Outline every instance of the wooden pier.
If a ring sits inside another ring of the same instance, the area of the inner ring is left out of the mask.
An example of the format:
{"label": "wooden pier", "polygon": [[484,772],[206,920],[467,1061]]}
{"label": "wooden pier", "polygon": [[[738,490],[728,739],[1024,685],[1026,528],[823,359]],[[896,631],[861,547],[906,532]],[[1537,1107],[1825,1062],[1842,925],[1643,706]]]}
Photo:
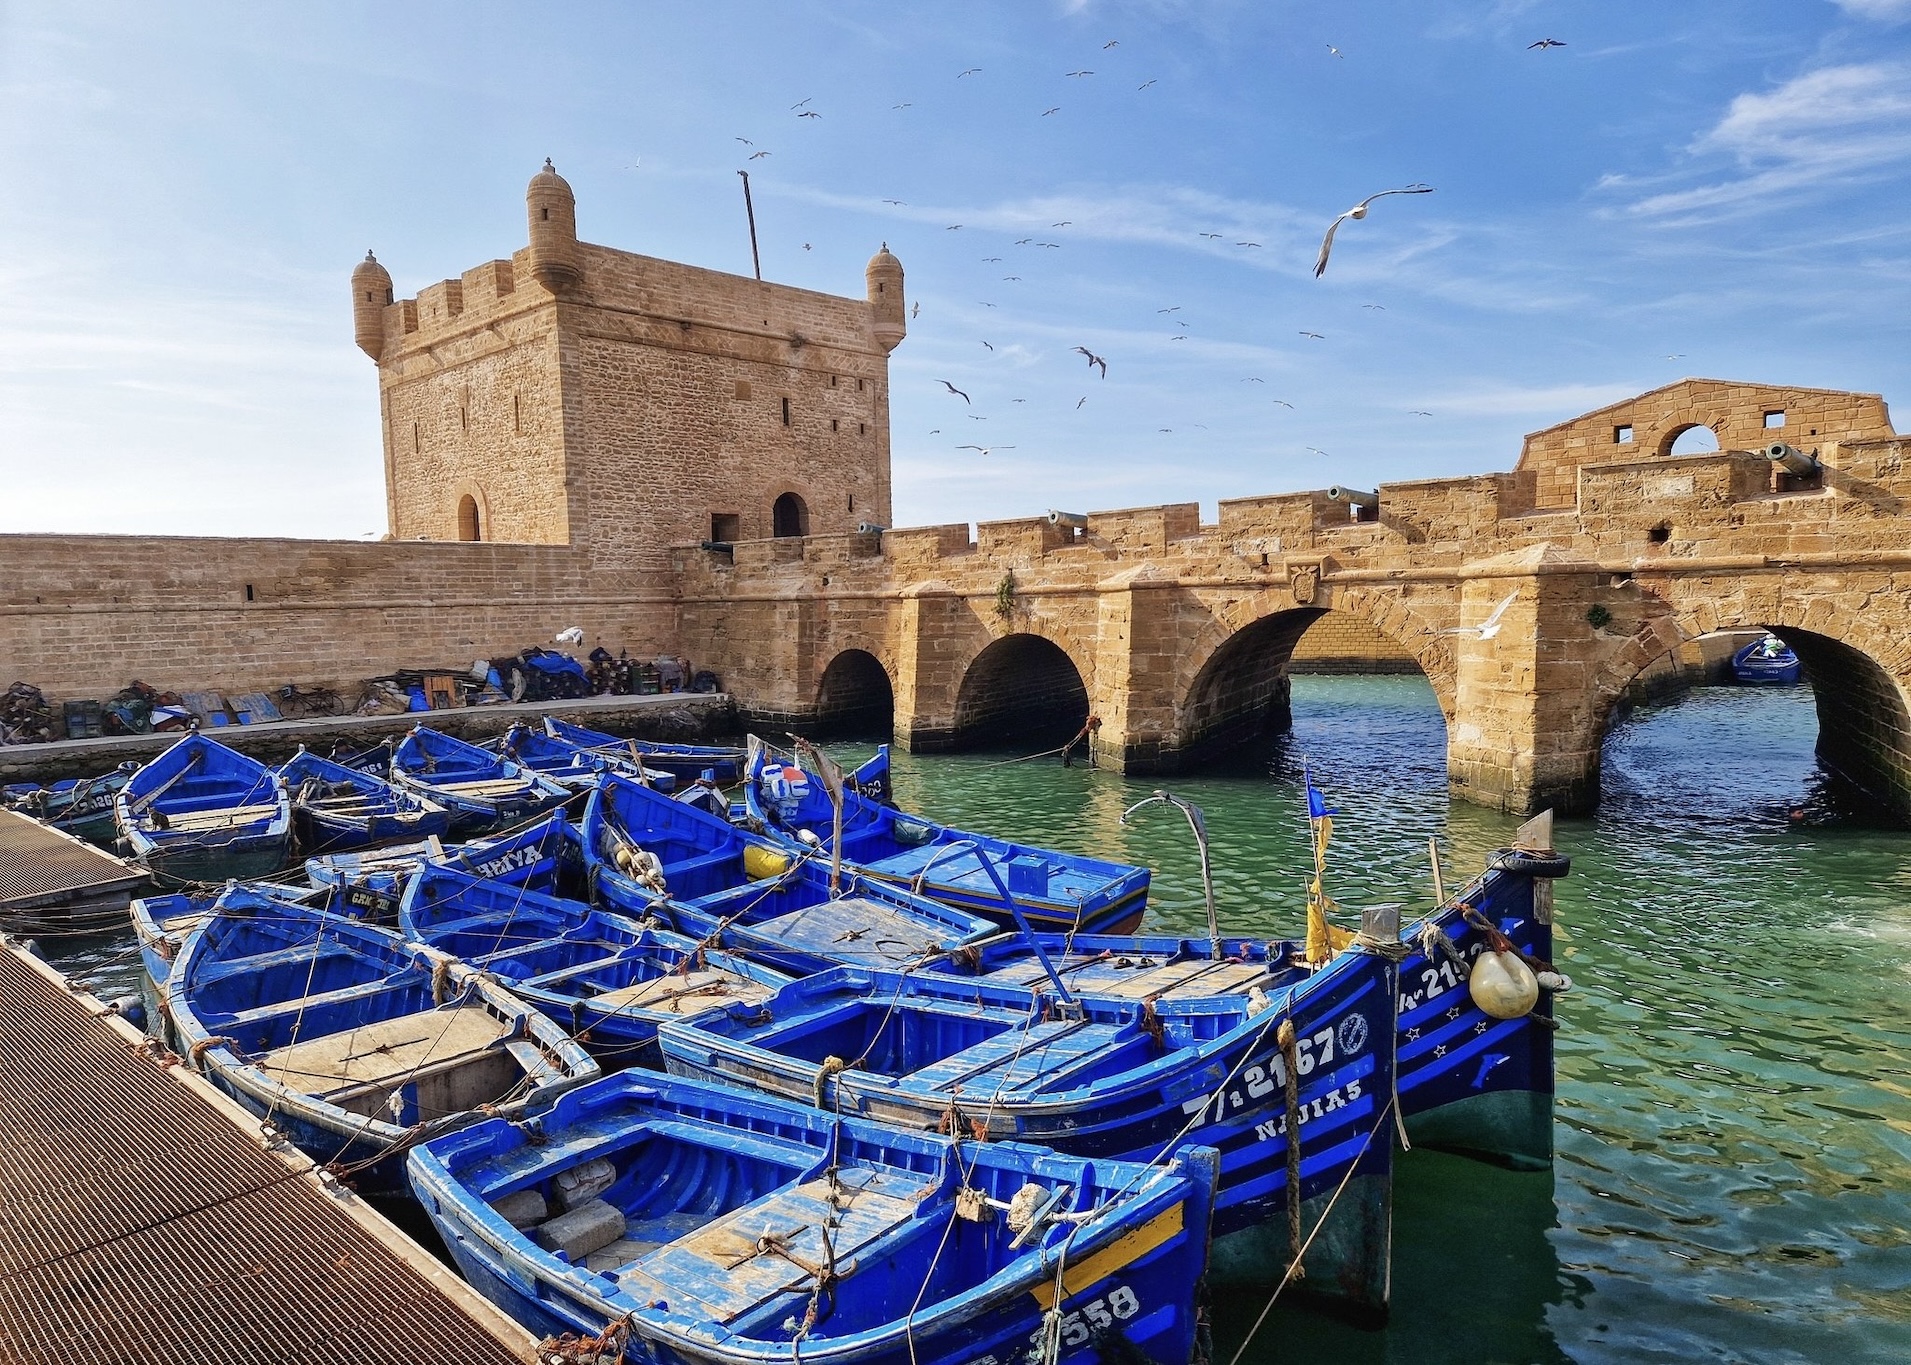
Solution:
{"label": "wooden pier", "polygon": [[524,1365],[537,1359],[534,1341],[426,1252],[202,1080],[154,1048],[101,1002],[72,992],[57,974],[26,952],[0,945],[0,1186],[0,1360],[33,1365],[86,1361],[171,1365],[251,1365],[272,1360],[353,1365]]}

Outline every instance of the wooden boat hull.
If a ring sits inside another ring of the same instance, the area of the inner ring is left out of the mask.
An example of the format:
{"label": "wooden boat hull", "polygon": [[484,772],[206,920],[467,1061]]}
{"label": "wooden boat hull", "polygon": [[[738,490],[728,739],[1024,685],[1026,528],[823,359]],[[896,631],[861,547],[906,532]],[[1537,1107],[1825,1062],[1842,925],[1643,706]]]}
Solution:
{"label": "wooden boat hull", "polygon": [[[1151,873],[1149,869],[1022,844],[948,826],[905,813],[857,790],[844,793],[842,857],[867,875],[986,918],[1005,928],[1019,927],[1003,897],[1004,890],[1036,932],[1130,933],[1139,927],[1145,913]],[[769,747],[753,739],[750,776],[743,789],[748,815],[793,851],[803,848],[797,834],[807,831],[828,847],[834,835],[833,812],[820,784]],[[853,787],[887,781],[887,748],[857,772]]]}
{"label": "wooden boat hull", "polygon": [[[786,1365],[792,1358],[836,1365],[972,1365],[1024,1361],[1041,1330],[1044,1308],[1055,1303],[1062,1333],[1057,1365],[1126,1360],[1188,1365],[1198,1344],[1193,1292],[1204,1268],[1215,1154],[1195,1148],[1152,1172],[1123,1164],[1086,1163],[1017,1144],[978,1144],[894,1130],[716,1086],[625,1072],[562,1097],[540,1121],[541,1146],[529,1150],[523,1130],[492,1122],[421,1146],[409,1159],[413,1188],[468,1282],[535,1334],[596,1334],[622,1319],[631,1325],[630,1358],[668,1365]],[[588,1158],[610,1162],[617,1181],[599,1197],[624,1217],[625,1238],[574,1267],[504,1221],[491,1203],[512,1194],[553,1192],[558,1172],[574,1171]],[[958,1185],[1002,1204],[1031,1183],[1043,1199],[1062,1187],[1101,1212],[1070,1232],[1046,1223],[1023,1249],[998,1213],[979,1223],[953,1215]],[[803,1266],[835,1265],[831,1294]],[[791,1344],[798,1319],[810,1322],[806,1341]],[[1069,1267],[1056,1303],[1057,1263]]]}
{"label": "wooden boat hull", "polygon": [[228,887],[207,920],[189,933],[165,982],[166,1009],[188,1062],[248,1109],[272,1122],[316,1161],[335,1164],[366,1194],[403,1192],[403,1149],[424,1134],[469,1122],[480,1104],[511,1113],[598,1074],[597,1065],[557,1027],[469,968],[355,921]]}
{"label": "wooden boat hull", "polygon": [[205,837],[164,841],[133,839],[127,841],[132,857],[146,867],[161,884],[220,883],[227,881],[247,881],[266,878],[285,867],[291,854],[291,824],[289,812],[283,828],[213,840]]}
{"label": "wooden boat hull", "polygon": [[[1398,1014],[1399,1095],[1409,1137],[1416,1145],[1464,1153],[1519,1168],[1536,1169],[1552,1163],[1555,1082],[1553,999],[1544,990],[1533,1013],[1515,1021],[1491,1018],[1472,1002],[1462,969],[1442,952],[1419,946],[1400,964]],[[1403,939],[1421,945],[1427,922],[1439,926],[1468,964],[1485,948],[1485,934],[1467,920],[1460,906],[1473,906],[1524,953],[1549,961],[1553,951],[1549,883],[1514,872],[1493,870],[1466,887],[1448,906],[1405,931]]]}
{"label": "wooden boat hull", "polygon": [[1239,996],[1118,1000],[1082,996],[1085,1017],[1039,1017],[1028,989],[915,975],[837,970],[797,982],[753,1012],[740,1009],[660,1029],[666,1065],[673,1073],[723,1081],[913,1129],[970,1128],[996,1139],[1041,1143],[1072,1155],[1146,1161],[1184,1141],[1217,1148],[1222,1156],[1214,1222],[1216,1277],[1262,1283],[1280,1279],[1296,1249],[1289,1237],[1287,1063],[1277,1038],[1284,1018],[1294,1026],[1302,1208],[1324,1209],[1344,1180],[1350,1185],[1306,1259],[1310,1289],[1372,1314],[1384,1313],[1390,1290],[1395,970],[1386,956],[1351,950],[1317,973],[1268,990],[1262,1007]]}
{"label": "wooden boat hull", "polygon": [[134,773],[114,799],[119,836],[129,853],[163,883],[217,882],[265,877],[284,866],[290,847],[292,824],[290,798],[274,771],[201,735],[191,733]]}

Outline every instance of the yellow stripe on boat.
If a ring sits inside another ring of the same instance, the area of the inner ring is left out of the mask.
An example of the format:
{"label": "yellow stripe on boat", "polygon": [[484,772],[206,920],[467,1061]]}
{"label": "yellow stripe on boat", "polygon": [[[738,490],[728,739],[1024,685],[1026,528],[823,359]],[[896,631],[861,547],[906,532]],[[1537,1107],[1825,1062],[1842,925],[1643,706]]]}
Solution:
{"label": "yellow stripe on boat", "polygon": [[[1067,1265],[1064,1276],[1064,1299],[1072,1296],[1106,1276],[1138,1260],[1180,1234],[1184,1227],[1183,1204],[1177,1203],[1140,1227],[1124,1235],[1108,1246],[1079,1262]],[[1047,1278],[1029,1291],[1045,1311],[1053,1306],[1056,1296],[1054,1279]]]}

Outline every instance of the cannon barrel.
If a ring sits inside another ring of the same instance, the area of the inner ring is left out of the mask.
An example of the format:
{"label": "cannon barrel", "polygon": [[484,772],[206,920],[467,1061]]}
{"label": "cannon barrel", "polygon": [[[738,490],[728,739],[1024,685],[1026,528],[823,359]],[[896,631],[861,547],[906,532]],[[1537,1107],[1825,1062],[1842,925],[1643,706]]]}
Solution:
{"label": "cannon barrel", "polygon": [[1075,528],[1085,528],[1088,520],[1084,514],[1072,513],[1051,509],[1047,514],[1047,521],[1051,526]]}
{"label": "cannon barrel", "polygon": [[1819,466],[1816,458],[1787,443],[1773,442],[1764,447],[1761,452],[1768,460],[1782,468],[1786,473],[1796,476],[1803,476],[1813,474]]}
{"label": "cannon barrel", "polygon": [[857,524],[856,531],[860,534],[879,534],[889,530],[886,526],[866,521],[862,521]]}
{"label": "cannon barrel", "polygon": [[1329,500],[1337,502],[1344,502],[1357,506],[1376,506],[1378,502],[1377,492],[1354,489],[1336,485],[1328,488],[1325,493]]}

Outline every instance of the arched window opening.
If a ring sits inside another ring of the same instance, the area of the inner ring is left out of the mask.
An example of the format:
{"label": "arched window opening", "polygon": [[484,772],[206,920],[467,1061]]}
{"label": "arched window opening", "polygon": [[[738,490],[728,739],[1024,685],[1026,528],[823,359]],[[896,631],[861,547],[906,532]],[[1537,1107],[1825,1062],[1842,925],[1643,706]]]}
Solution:
{"label": "arched window opening", "polygon": [[1702,424],[1692,424],[1684,427],[1675,432],[1668,448],[1668,453],[1675,456],[1714,452],[1720,449],[1716,433],[1709,427]]}
{"label": "arched window opening", "polygon": [[773,506],[772,526],[774,537],[781,538],[806,536],[809,532],[809,515],[806,502],[795,492],[786,492],[777,498]]}
{"label": "arched window opening", "polygon": [[482,531],[479,508],[474,497],[467,494],[461,497],[458,507],[458,540],[468,542],[475,542],[482,540]]}

